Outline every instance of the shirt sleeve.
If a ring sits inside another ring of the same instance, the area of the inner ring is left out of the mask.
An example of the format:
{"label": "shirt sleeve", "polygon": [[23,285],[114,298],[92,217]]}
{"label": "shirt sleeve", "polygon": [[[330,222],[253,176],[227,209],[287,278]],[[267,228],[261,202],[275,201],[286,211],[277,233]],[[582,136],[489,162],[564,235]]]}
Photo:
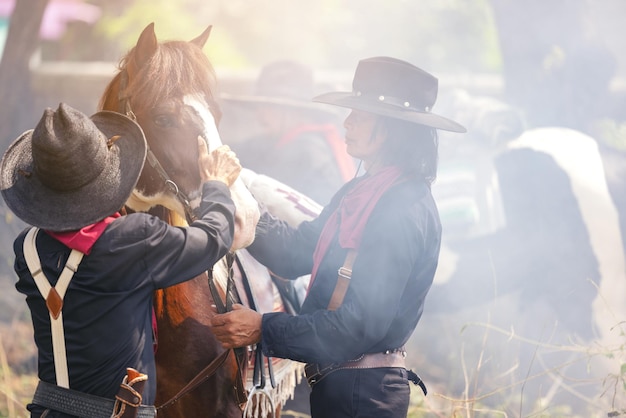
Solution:
{"label": "shirt sleeve", "polygon": [[233,241],[234,227],[235,206],[230,196],[230,191],[224,183],[217,181],[208,181],[203,186],[202,201],[198,210],[199,219],[187,227],[173,227],[155,217],[147,217],[144,225],[146,237],[145,242],[145,254],[146,266],[157,289],[176,284],[194,277],[208,270],[230,250]]}

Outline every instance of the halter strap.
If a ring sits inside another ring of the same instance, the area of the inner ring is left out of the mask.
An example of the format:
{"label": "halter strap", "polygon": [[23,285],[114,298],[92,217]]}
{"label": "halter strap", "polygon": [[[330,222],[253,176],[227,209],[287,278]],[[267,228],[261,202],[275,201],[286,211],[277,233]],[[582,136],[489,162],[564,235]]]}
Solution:
{"label": "halter strap", "polygon": [[63,299],[70,282],[80,263],[84,254],[77,250],[72,250],[55,287],[52,287],[46,276],[42,272],[39,258],[36,247],[36,237],[40,228],[31,228],[26,235],[23,246],[25,259],[39,291],[46,301],[46,305],[48,309],[50,318],[55,369],[57,385],[65,388],[69,388],[69,380],[62,314]]}
{"label": "halter strap", "polygon": [[136,121],[136,117],[131,108],[129,96],[125,94],[128,82],[128,73],[125,68],[121,70],[120,77],[120,84],[118,94],[118,108],[123,110],[126,115],[134,121]]}
{"label": "halter strap", "polygon": [[[190,223],[197,219],[197,217],[191,208],[190,199],[177,185],[169,176],[148,145],[146,159],[149,164],[157,173],[171,192],[173,193],[182,205],[188,222]],[[118,108],[123,110],[126,116],[137,122],[136,116],[132,110],[129,97],[126,93],[126,89],[128,84],[128,73],[125,67],[120,72],[120,84],[118,94]]]}
{"label": "halter strap", "polygon": [[177,185],[169,176],[156,157],[149,146],[147,149],[146,160],[149,164],[158,174],[165,183],[165,184],[177,198],[183,206],[187,220],[190,223],[197,219],[197,217],[193,211],[188,197]]}

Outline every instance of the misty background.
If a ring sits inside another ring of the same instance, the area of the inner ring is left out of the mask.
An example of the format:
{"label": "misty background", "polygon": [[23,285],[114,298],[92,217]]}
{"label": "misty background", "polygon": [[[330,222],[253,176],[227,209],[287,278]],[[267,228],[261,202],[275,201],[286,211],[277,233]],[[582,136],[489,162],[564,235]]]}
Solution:
{"label": "misty background", "polygon": [[[626,212],[626,55],[626,0],[316,0],[159,0],[0,0],[0,96],[4,101],[0,116],[0,148],[2,153],[17,136],[37,123],[44,108],[64,101],[87,113],[92,113],[120,58],[133,46],[144,27],[154,21],[157,38],[191,40],[212,24],[214,29],[204,50],[216,69],[220,93],[249,94],[262,66],[279,59],[297,60],[313,68],[319,92],[349,88],[359,59],[383,54],[406,60],[438,76],[441,87],[435,112],[455,119],[469,128],[467,135],[440,135],[440,174],[433,188],[444,224],[444,242],[439,270],[422,318],[410,343],[408,362],[429,385],[429,395],[416,401],[417,416],[521,416],[606,417],[609,413],[626,415],[626,373],[624,240]],[[28,329],[15,326],[27,319],[27,306],[13,287],[12,240],[23,226],[0,201],[0,314],[3,345],[16,374],[32,374],[36,367]],[[257,128],[247,111],[224,103],[221,130],[224,143],[237,143]],[[598,203],[588,212],[589,202]]]}

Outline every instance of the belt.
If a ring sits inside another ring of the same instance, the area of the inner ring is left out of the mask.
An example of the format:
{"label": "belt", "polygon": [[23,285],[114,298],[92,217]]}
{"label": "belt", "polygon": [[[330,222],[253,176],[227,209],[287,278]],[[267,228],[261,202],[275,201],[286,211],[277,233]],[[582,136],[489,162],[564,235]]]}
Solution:
{"label": "belt", "polygon": [[[112,416],[115,402],[113,399],[104,398],[61,387],[47,382],[40,381],[36,389],[32,402],[37,405],[57,411],[83,418],[108,418]],[[141,405],[138,409],[137,418],[155,418],[157,409],[153,406]]]}
{"label": "belt", "polygon": [[397,349],[379,353],[370,353],[361,355],[359,358],[343,363],[334,363],[326,365],[322,365],[315,363],[306,364],[305,369],[305,375],[311,388],[329,374],[337,370],[350,369],[388,368],[397,368],[395,367],[405,368],[405,362],[406,352],[402,349]]}

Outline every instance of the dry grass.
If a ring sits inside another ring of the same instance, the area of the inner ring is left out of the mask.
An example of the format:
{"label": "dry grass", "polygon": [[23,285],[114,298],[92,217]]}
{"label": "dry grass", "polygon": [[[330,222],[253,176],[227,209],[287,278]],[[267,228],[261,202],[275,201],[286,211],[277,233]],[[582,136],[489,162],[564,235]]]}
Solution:
{"label": "dry grass", "polygon": [[37,378],[35,368],[35,348],[32,339],[32,329],[29,323],[23,322],[15,322],[9,325],[0,324],[0,417],[20,418],[30,416],[25,406],[30,400],[37,384]]}
{"label": "dry grass", "polygon": [[[611,350],[601,347],[555,346],[525,339],[506,330],[498,329],[488,324],[467,324],[467,329],[472,328],[480,334],[468,334],[456,353],[451,353],[450,364],[434,364],[426,352],[421,360],[410,355],[420,351],[413,348],[409,350],[412,367],[419,372],[427,383],[429,394],[425,398],[420,389],[411,384],[412,398],[408,418],[509,418],[514,417],[537,418],[589,418],[626,417],[626,410],[622,409],[626,398],[626,365],[622,364],[599,381],[591,382],[571,381],[567,376],[567,370],[577,365],[593,364],[598,359],[620,358],[626,350],[624,345]],[[35,351],[30,323],[23,320],[7,324],[0,323],[0,417],[22,418],[29,416],[24,406],[30,401],[37,382],[35,367]],[[535,350],[530,364],[500,364],[494,368],[495,351],[501,349],[497,336],[504,337],[508,342],[517,341],[533,346]],[[542,398],[529,401],[524,401],[527,392],[538,380],[548,378],[552,385],[544,391]],[[555,400],[563,393],[567,393],[589,405],[585,410],[577,410],[566,404],[560,404]],[[578,387],[582,384],[591,384],[604,389],[599,398],[588,398]],[[563,360],[559,363],[549,367],[541,363],[547,354],[556,354]],[[541,366],[539,373],[531,372],[535,364]]]}
{"label": "dry grass", "polygon": [[[455,341],[462,341],[446,361],[441,361],[442,371],[424,365],[443,358],[438,347],[423,354],[424,358],[416,360],[415,367],[429,374],[423,377],[432,387],[427,398],[417,397],[410,414],[412,418],[432,417],[449,418],[505,417],[552,418],[589,418],[626,417],[626,335],[622,331],[623,343],[613,347],[604,347],[594,343],[587,344],[555,345],[518,336],[511,330],[500,329],[488,323],[474,323],[465,325]],[[424,351],[423,340],[414,341],[410,352],[415,352]],[[436,322],[429,322],[429,326],[440,339],[445,339]],[[522,351],[526,351],[527,357],[515,357]],[[434,341],[434,337],[425,339]]]}

